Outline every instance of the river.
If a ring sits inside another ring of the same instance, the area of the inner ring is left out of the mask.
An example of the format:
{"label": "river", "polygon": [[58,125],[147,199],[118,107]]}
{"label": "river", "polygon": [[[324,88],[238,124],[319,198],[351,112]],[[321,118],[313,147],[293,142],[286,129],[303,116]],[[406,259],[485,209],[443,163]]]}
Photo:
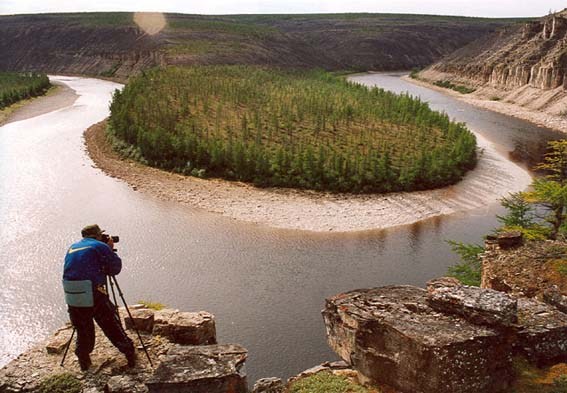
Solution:
{"label": "river", "polygon": [[[156,301],[184,310],[207,310],[216,315],[219,342],[241,344],[249,350],[248,371],[251,384],[257,378],[271,376],[287,377],[304,369],[335,357],[326,345],[324,328],[320,314],[325,298],[343,291],[393,284],[423,285],[427,280],[442,275],[456,259],[445,240],[476,242],[497,225],[494,216],[502,210],[496,203],[466,212],[434,218],[394,229],[340,234],[273,229],[264,226],[239,222],[217,215],[162,201],[135,191],[122,182],[107,176],[94,166],[84,151],[82,132],[90,125],[107,117],[110,94],[119,86],[111,82],[71,77],[54,77],[77,92],[79,98],[72,106],[26,120],[10,123],[0,129],[0,367],[67,321],[60,283],[62,261],[68,245],[80,237],[80,227],[97,222],[111,234],[120,235],[119,252],[124,262],[124,268],[118,279],[130,304],[142,299]],[[435,109],[444,111],[496,144],[497,149],[524,166],[539,161],[547,140],[560,138],[561,134],[513,118],[476,108],[432,90],[410,84],[395,74],[370,74],[354,77],[358,82],[421,96]]]}

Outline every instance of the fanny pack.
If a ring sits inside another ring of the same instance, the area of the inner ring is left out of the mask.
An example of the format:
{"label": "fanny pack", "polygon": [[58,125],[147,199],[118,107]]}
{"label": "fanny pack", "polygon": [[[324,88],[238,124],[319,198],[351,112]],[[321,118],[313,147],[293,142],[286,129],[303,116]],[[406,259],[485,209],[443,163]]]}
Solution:
{"label": "fanny pack", "polygon": [[73,281],[63,280],[63,287],[65,294],[65,301],[67,305],[74,307],[94,307],[94,302],[92,284],[90,280]]}

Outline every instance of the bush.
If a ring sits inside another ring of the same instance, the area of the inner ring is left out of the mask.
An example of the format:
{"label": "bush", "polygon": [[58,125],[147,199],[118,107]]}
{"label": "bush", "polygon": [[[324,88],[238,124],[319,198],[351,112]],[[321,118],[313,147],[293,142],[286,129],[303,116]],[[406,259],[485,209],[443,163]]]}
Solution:
{"label": "bush", "polygon": [[567,393],[567,375],[561,375],[554,380],[552,389],[550,393]]}
{"label": "bush", "polygon": [[480,286],[481,280],[481,265],[480,254],[485,251],[482,246],[474,244],[468,244],[452,241],[448,241],[452,248],[452,250],[460,256],[462,262],[453,266],[448,269],[448,275],[459,279],[463,284],[473,286]]}
{"label": "bush", "polygon": [[319,373],[303,378],[292,384],[289,390],[289,393],[369,393],[369,390],[359,385],[357,385],[351,382],[345,377],[335,375],[329,372],[319,372]]}
{"label": "bush", "polygon": [[63,374],[54,375],[47,378],[43,380],[40,384],[38,388],[38,393],[78,393],[82,392],[82,383],[73,375],[69,373],[61,373]]}

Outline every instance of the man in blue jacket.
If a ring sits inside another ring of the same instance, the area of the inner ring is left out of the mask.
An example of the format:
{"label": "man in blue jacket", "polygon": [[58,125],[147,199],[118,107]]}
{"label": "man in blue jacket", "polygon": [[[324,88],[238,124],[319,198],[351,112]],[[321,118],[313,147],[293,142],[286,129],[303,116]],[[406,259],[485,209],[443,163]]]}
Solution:
{"label": "man in blue jacket", "polygon": [[81,230],[83,239],[73,245],[69,248],[65,257],[63,281],[70,319],[77,333],[76,348],[75,352],[78,358],[81,370],[86,371],[91,365],[90,355],[95,345],[95,334],[94,319],[109,339],[126,357],[130,367],[135,366],[136,358],[135,348],[132,341],[127,335],[122,325],[114,305],[110,302],[106,289],[107,275],[115,275],[121,272],[122,262],[119,256],[113,250],[114,243],[111,237],[105,244],[102,232],[98,225],[89,225]]}

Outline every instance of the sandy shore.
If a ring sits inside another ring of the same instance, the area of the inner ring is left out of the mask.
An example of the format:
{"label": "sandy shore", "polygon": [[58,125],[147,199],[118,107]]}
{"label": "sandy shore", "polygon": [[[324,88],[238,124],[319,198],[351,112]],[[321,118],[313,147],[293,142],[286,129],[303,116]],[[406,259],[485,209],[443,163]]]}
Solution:
{"label": "sandy shore", "polygon": [[567,118],[529,109],[516,104],[491,100],[488,93],[483,90],[473,93],[465,95],[455,91],[437,86],[424,80],[413,79],[407,76],[401,78],[408,82],[434,90],[435,90],[480,108],[486,109],[528,121],[539,126],[546,127],[558,131],[567,133]]}
{"label": "sandy shore", "polygon": [[58,110],[72,105],[79,96],[73,90],[63,83],[51,81],[54,86],[45,96],[37,97],[17,103],[7,108],[0,112],[0,126],[6,124],[27,119]]}
{"label": "sandy shore", "polygon": [[433,217],[486,206],[511,192],[524,190],[531,183],[531,177],[527,172],[498,154],[489,142],[480,137],[479,145],[483,150],[478,166],[457,185],[437,190],[408,193],[395,193],[384,195],[356,195],[309,192],[286,189],[259,189],[246,184],[219,180],[206,180],[179,175],[142,165],[134,161],[121,159],[107,143],[104,135],[105,121],[88,129],[85,134],[86,148],[96,165],[109,175],[124,180],[135,190],[148,193],[163,200],[174,201],[236,219],[274,227],[322,232],[326,231],[345,232],[387,228],[412,223]]}

